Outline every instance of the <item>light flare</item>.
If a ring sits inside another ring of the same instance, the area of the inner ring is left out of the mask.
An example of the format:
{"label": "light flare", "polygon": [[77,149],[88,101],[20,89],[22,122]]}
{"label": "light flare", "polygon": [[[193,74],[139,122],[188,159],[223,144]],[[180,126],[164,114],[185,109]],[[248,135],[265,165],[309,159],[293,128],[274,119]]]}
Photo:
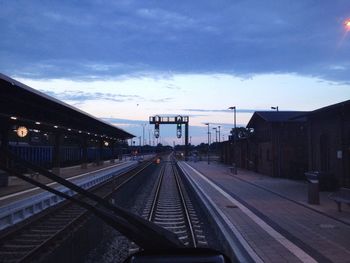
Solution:
{"label": "light flare", "polygon": [[344,25],[346,30],[349,31],[350,31],[350,19],[348,19],[344,21]]}

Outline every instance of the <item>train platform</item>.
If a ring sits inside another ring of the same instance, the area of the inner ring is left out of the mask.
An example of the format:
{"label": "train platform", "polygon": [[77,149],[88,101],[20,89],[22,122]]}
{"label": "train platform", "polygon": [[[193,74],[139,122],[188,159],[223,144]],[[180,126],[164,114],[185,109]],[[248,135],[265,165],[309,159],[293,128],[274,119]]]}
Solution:
{"label": "train platform", "polygon": [[[114,169],[122,168],[129,163],[133,163],[136,161],[129,157],[126,157],[120,160],[116,158],[113,163],[109,160],[105,161],[99,165],[96,165],[96,163],[89,163],[86,168],[82,168],[81,165],[66,167],[61,168],[60,173],[60,177],[70,180],[78,180],[87,177],[95,175],[99,173],[108,171]],[[0,208],[10,203],[26,198],[28,198],[41,192],[44,190],[39,189],[31,184],[11,175],[9,179],[9,185],[5,187],[0,187]],[[53,182],[49,179],[43,176],[36,173],[26,175],[40,182],[48,185],[54,187],[58,183]],[[145,155],[144,158],[146,160],[152,157],[154,155]]]}
{"label": "train platform", "polygon": [[350,262],[350,206],[342,205],[343,212],[338,212],[336,203],[327,197],[329,193],[320,192],[320,205],[310,205],[307,201],[307,182],[275,178],[245,170],[238,169],[237,176],[231,172],[228,166],[218,163],[201,162],[180,162],[181,167],[185,170],[199,191],[207,198],[227,229],[229,236],[235,235],[252,259],[256,262]]}
{"label": "train platform", "polygon": [[[9,179],[9,185],[5,187],[0,187],[0,207],[12,202],[19,200],[23,198],[28,198],[28,197],[43,191],[44,190],[38,189],[29,183],[22,180],[16,177],[12,176]],[[100,171],[106,170],[119,165],[126,161],[116,161],[114,164],[109,161],[105,161],[100,165],[89,163],[86,168],[81,168],[80,165],[68,167],[61,168],[60,175],[62,178],[69,179],[75,179],[84,177]],[[43,176],[36,173],[26,175],[42,183],[52,186],[56,185],[51,180]]]}
{"label": "train platform", "polygon": [[[12,179],[10,185],[1,189],[0,204],[0,230],[3,230],[39,213],[50,207],[54,206],[65,200],[65,199],[54,194],[46,191],[17,179]],[[87,190],[121,174],[131,170],[139,165],[140,160],[147,160],[153,157],[154,153],[138,158],[123,158],[123,160],[115,160],[114,162],[106,161],[100,165],[89,164],[85,169],[77,166],[61,168],[60,176],[81,187]],[[45,184],[50,187],[71,196],[75,194],[74,191],[64,186],[52,181],[41,175],[33,174],[27,174],[35,180]]]}

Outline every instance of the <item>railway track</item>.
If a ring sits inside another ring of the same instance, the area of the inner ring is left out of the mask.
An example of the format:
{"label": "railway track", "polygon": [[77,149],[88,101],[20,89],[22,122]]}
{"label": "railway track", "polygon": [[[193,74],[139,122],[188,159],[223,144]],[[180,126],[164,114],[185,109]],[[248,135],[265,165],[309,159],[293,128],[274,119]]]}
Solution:
{"label": "railway track", "polygon": [[[160,172],[157,182],[152,192],[151,197],[146,203],[145,207],[142,214],[142,217],[176,234],[185,246],[190,247],[207,247],[208,243],[202,228],[202,223],[186,191],[176,166],[176,163],[170,158],[166,161],[162,162],[162,166]],[[130,249],[130,253],[137,251],[139,249],[133,244]]]}
{"label": "railway track", "polygon": [[[90,213],[83,208],[66,200],[65,202],[38,215],[35,218],[0,233],[0,262],[25,262],[36,261],[54,249],[66,235],[89,218]],[[108,180],[91,190],[95,194],[103,198],[107,198],[120,187],[125,184],[135,176],[139,174],[151,164],[151,162],[145,162],[145,163],[130,171],[115,178]],[[82,198],[86,202],[95,205],[92,201]]]}

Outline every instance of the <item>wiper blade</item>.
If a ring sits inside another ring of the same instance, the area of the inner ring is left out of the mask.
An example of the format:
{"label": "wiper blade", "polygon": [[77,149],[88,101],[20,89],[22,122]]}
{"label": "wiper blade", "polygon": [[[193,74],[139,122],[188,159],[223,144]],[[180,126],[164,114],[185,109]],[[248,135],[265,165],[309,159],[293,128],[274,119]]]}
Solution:
{"label": "wiper blade", "polygon": [[[58,176],[39,166],[22,159],[8,150],[5,149],[1,149],[0,156],[0,168],[28,182],[52,193],[67,199],[78,204],[93,213],[115,229],[123,234],[140,246],[145,249],[153,249],[157,248],[162,249],[181,248],[185,246],[180,242],[175,234],[124,209],[114,205],[94,194],[74,184],[63,178]],[[13,168],[7,167],[3,161],[7,159],[15,161],[20,165],[26,168],[28,168],[82,195],[94,201],[105,208],[104,210],[100,208],[96,207],[76,198],[61,192],[24,175]]]}

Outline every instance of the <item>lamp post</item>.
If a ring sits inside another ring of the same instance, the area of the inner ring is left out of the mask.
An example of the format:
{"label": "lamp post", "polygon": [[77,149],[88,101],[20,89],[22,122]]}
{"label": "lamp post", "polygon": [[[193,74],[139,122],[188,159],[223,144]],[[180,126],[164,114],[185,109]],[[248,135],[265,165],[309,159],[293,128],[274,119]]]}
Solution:
{"label": "lamp post", "polygon": [[236,106],[232,106],[227,109],[233,110],[234,114],[234,128],[236,132]]}
{"label": "lamp post", "polygon": [[233,110],[234,116],[234,132],[232,134],[234,142],[233,143],[233,163],[235,175],[236,173],[237,175],[236,164],[235,152],[236,148],[236,106],[232,106],[227,109]]}
{"label": "lamp post", "polygon": [[210,140],[209,135],[210,137],[210,131],[209,133],[210,126],[209,128],[210,124],[208,123],[206,123],[204,124],[208,126],[208,133],[207,131],[208,135],[208,142],[207,157],[207,161],[209,165],[210,163],[209,155],[210,147]]}
{"label": "lamp post", "polygon": [[[148,124],[144,123],[142,125],[141,123],[142,129],[142,144],[144,147],[145,143],[145,126]],[[141,147],[141,144],[140,145]]]}
{"label": "lamp post", "polygon": [[271,109],[276,110],[278,112],[279,111],[279,107],[277,106],[272,106]]}
{"label": "lamp post", "polygon": [[218,135],[219,141],[220,144],[220,130],[221,126],[218,126],[218,131],[219,137]]}
{"label": "lamp post", "polygon": [[217,128],[215,127],[211,129],[215,130],[215,141],[217,144]]}

